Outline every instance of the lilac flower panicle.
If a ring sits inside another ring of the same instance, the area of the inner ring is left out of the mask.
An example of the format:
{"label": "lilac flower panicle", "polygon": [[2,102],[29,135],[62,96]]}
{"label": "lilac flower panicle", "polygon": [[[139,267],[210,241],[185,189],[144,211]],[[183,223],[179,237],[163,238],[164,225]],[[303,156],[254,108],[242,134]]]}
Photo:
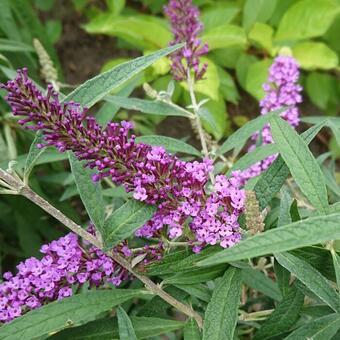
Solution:
{"label": "lilac flower panicle", "polygon": [[[289,56],[277,56],[269,71],[268,82],[263,85],[263,88],[266,94],[264,98],[260,101],[261,113],[263,115],[286,106],[291,106],[281,114],[281,117],[285,119],[292,127],[297,127],[299,123],[299,111],[296,105],[302,102],[302,97],[301,95],[302,87],[297,83],[299,79],[299,67],[295,59]],[[257,176],[269,167],[277,157],[277,155],[273,155],[261,161],[256,163],[249,168],[239,173],[243,184],[249,179]],[[271,134],[270,126],[267,124],[261,131],[262,144],[270,144],[274,142]],[[258,139],[259,135],[255,134],[252,139],[254,140],[254,144],[249,147],[248,152],[253,151],[256,147],[255,141]]]}
{"label": "lilac flower panicle", "polygon": [[[85,245],[81,245],[76,234],[70,233],[65,236],[41,247],[40,251],[43,255],[42,260],[32,257],[17,265],[17,275],[8,272],[3,275],[5,281],[0,284],[0,324],[8,322],[30,310],[35,309],[49,302],[67,297],[73,295],[74,289],[87,283],[89,288],[102,286],[106,284],[111,284],[118,286],[121,282],[129,277],[127,270],[123,268],[97,248],[93,246]],[[126,245],[122,244],[114,250],[127,256],[132,256]]]}
{"label": "lilac flower panicle", "polygon": [[170,45],[172,45],[183,42],[187,43],[184,48],[171,54],[170,58],[172,62],[172,74],[176,80],[182,80],[187,79],[187,72],[192,69],[194,70],[195,78],[197,80],[202,79],[207,69],[207,64],[200,65],[200,57],[208,53],[208,46],[206,43],[202,45],[201,40],[197,37],[204,27],[199,20],[200,13],[198,8],[192,4],[192,0],[170,0],[168,4],[164,9],[165,14],[169,18],[174,38]]}
{"label": "lilac flower panicle", "polygon": [[[224,247],[232,245],[239,240],[237,217],[243,209],[243,190],[239,190],[236,180],[223,177],[226,183],[222,195],[216,186],[210,195],[206,191],[209,174],[213,169],[212,160],[185,162],[166,152],[164,148],[142,144],[136,144],[134,135],[129,134],[133,126],[131,122],[110,123],[103,129],[96,121],[94,117],[86,116],[86,112],[76,103],[61,104],[53,88],[49,86],[45,97],[27,76],[27,69],[18,71],[17,77],[1,87],[8,91],[7,99],[15,115],[24,116],[19,122],[32,130],[43,130],[45,145],[55,146],[61,152],[71,149],[80,160],[86,160],[86,166],[98,169],[93,178],[96,181],[108,176],[115,184],[123,186],[127,192],[132,192],[134,198],[148,204],[157,205],[158,209],[150,221],[136,232],[136,236],[149,238],[157,236],[165,227],[170,238],[176,238],[182,235],[184,228],[189,227],[200,247],[206,244],[219,244]],[[216,225],[210,228],[214,207],[218,207],[215,215]],[[228,227],[219,221],[231,215]],[[215,185],[221,185],[222,178]],[[200,227],[200,219],[205,222]]]}

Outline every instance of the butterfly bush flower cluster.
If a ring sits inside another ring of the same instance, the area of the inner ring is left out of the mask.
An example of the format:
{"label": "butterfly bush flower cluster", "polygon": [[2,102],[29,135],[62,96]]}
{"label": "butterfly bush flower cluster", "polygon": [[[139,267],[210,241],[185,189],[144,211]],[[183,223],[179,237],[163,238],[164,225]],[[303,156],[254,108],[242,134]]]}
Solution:
{"label": "butterfly bush flower cluster", "polygon": [[[260,101],[261,113],[263,115],[275,110],[279,109],[285,106],[289,106],[290,107],[280,115],[292,126],[297,127],[299,123],[299,111],[297,107],[297,104],[302,102],[302,96],[301,95],[302,87],[297,83],[299,78],[299,67],[295,59],[290,56],[277,56],[269,71],[268,82],[263,85],[265,93],[264,99]],[[244,184],[247,180],[260,174],[270,166],[276,158],[276,155],[272,155],[264,160],[256,163],[254,165],[239,174]],[[266,125],[262,130],[260,135],[256,134],[253,136],[254,144],[249,147],[248,152],[253,151],[256,147],[256,140],[260,139],[263,144],[270,144],[274,142],[271,133],[270,126]]]}
{"label": "butterfly bush flower cluster", "polygon": [[[49,244],[43,245],[39,251],[44,255],[40,260],[34,257],[27,259],[17,265],[17,274],[13,276],[10,272],[4,274],[5,281],[0,284],[0,322],[6,323],[30,310],[37,308],[49,302],[67,297],[72,295],[75,289],[87,284],[89,288],[102,286],[106,284],[112,284],[117,286],[129,276],[128,272],[97,248],[86,244],[82,245],[79,240],[77,234],[70,233],[65,236],[53,241]],[[125,244],[116,247],[114,251],[127,256],[131,256],[131,252]]]}
{"label": "butterfly bush flower cluster", "polygon": [[202,44],[198,36],[202,30],[203,26],[199,19],[200,13],[198,8],[192,4],[192,0],[170,0],[168,5],[163,9],[170,21],[174,39],[171,43],[171,45],[184,42],[186,44],[184,48],[173,53],[170,57],[172,64],[172,74],[176,80],[183,80],[187,79],[187,72],[193,69],[196,80],[202,79],[207,69],[207,64],[200,65],[200,57],[208,52],[208,44]]}
{"label": "butterfly bush flower cluster", "polygon": [[[132,192],[135,199],[153,205],[157,205],[158,209],[152,219],[145,224],[135,235],[143,237],[156,237],[165,226],[171,239],[182,235],[184,228],[188,225],[195,241],[201,246],[218,243],[224,247],[232,245],[239,240],[237,216],[243,211],[244,192],[237,187],[238,182],[221,177],[211,192],[207,192],[206,185],[208,181],[209,173],[213,170],[212,161],[207,159],[202,161],[185,162],[166,152],[164,148],[143,144],[136,144],[134,135],[129,135],[133,125],[129,122],[109,123],[104,130],[93,117],[86,115],[86,110],[82,110],[79,104],[73,102],[61,104],[55,91],[49,85],[46,96],[42,94],[28,77],[26,69],[18,71],[17,77],[3,86],[8,92],[7,99],[15,115],[24,116],[19,122],[32,130],[42,130],[46,144],[42,145],[54,146],[61,152],[68,150],[73,151],[80,160],[86,160],[87,166],[98,170],[93,179],[96,181],[108,176],[115,184],[123,186],[127,192]],[[227,215],[231,217],[227,225],[222,221]],[[225,187],[221,192],[217,186],[223,182]]]}

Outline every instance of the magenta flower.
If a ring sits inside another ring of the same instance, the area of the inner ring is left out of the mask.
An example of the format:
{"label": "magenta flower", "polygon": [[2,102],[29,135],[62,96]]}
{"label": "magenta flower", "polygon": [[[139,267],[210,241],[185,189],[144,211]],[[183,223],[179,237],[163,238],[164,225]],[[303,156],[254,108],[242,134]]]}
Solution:
{"label": "magenta flower", "polygon": [[[131,122],[109,123],[104,130],[96,121],[94,117],[86,116],[86,110],[82,110],[79,104],[75,103],[61,104],[51,85],[45,97],[27,77],[27,70],[19,70],[15,79],[1,86],[8,91],[7,100],[11,106],[14,114],[24,116],[19,122],[28,128],[36,130],[42,129],[46,145],[55,146],[62,152],[68,150],[73,151],[80,160],[86,160],[86,166],[97,169],[97,173],[93,179],[98,180],[104,177],[110,177],[115,184],[123,186],[127,192],[132,192],[135,199],[159,206],[152,219],[136,232],[137,237],[156,237],[161,229],[166,228],[171,239],[181,236],[186,225],[190,228],[196,241],[202,245],[218,243],[222,246],[230,246],[239,240],[237,219],[233,218],[231,233],[226,233],[216,226],[209,229],[210,217],[211,202],[219,206],[216,219],[222,219],[228,215],[238,217],[243,208],[243,190],[238,190],[237,183],[224,177],[224,181],[228,183],[223,195],[217,193],[216,186],[211,194],[207,192],[206,187],[208,180],[209,172],[213,170],[212,162],[208,160],[189,162],[185,162],[168,153],[161,147],[156,147],[144,144],[136,144],[134,135],[128,135],[132,126]],[[206,219],[207,236],[202,234],[202,230],[195,221],[197,216]],[[223,212],[222,217],[217,216]]]}
{"label": "magenta flower", "polygon": [[[263,115],[286,106],[290,106],[290,108],[283,112],[281,115],[292,127],[297,127],[299,123],[299,111],[297,107],[297,104],[302,102],[301,92],[303,88],[297,83],[299,78],[299,67],[295,59],[289,56],[278,56],[274,61],[269,72],[268,82],[263,85],[266,94],[263,100],[260,101],[261,113]],[[257,176],[269,167],[277,157],[276,155],[272,155],[264,160],[256,163],[249,168],[241,172],[240,174],[243,184],[249,179]],[[262,144],[268,144],[273,143],[273,139],[271,133],[269,125],[266,125],[261,132]],[[249,147],[248,152],[253,151],[256,147],[255,143]],[[255,134],[252,139],[255,141],[259,138],[259,134]]]}
{"label": "magenta flower", "polygon": [[[18,264],[17,269],[18,271],[16,276],[9,272],[4,274],[5,281],[0,284],[0,322],[8,322],[30,310],[37,308],[52,301],[64,298],[73,295],[74,290],[86,283],[92,288],[110,284],[117,286],[129,277],[128,272],[97,248],[92,246],[79,244],[78,236],[73,233],[70,233],[65,236],[48,244],[41,247],[40,251],[43,255],[41,261],[33,257]],[[115,248],[115,251],[124,254],[126,257],[132,255],[126,245],[123,244]]]}
{"label": "magenta flower", "polygon": [[172,74],[176,80],[183,80],[187,78],[187,71],[193,69],[194,71],[196,81],[197,80],[202,79],[207,69],[207,64],[200,65],[200,56],[207,54],[208,50],[208,45],[206,44],[202,45],[201,40],[197,37],[203,28],[203,26],[199,19],[200,14],[198,8],[192,4],[192,0],[170,0],[168,5],[164,9],[165,14],[169,18],[174,38],[170,45],[174,45],[178,43],[185,42],[186,44],[184,48],[171,54],[170,58],[172,62]]}

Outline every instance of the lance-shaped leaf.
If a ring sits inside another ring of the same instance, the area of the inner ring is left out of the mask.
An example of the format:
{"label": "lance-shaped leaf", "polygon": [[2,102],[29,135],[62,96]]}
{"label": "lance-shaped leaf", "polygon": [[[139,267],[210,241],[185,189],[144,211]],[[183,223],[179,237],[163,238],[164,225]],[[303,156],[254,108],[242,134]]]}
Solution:
{"label": "lance-shaped leaf", "polygon": [[339,256],[333,248],[331,251],[333,262],[334,269],[336,277],[337,286],[340,294],[340,258]]}
{"label": "lance-shaped leaf", "polygon": [[316,295],[333,309],[334,311],[339,312],[340,310],[340,300],[338,295],[333,288],[328,280],[319,272],[307,262],[289,253],[284,253],[280,254],[276,254],[275,257],[279,263],[293,274],[304,284]]}
{"label": "lance-shaped leaf", "polygon": [[34,139],[31,145],[25,163],[24,172],[24,176],[26,183],[32,170],[36,164],[40,156],[47,150],[46,147],[42,148],[38,148],[38,144],[43,144],[43,136],[41,131],[38,131],[36,134]]}
{"label": "lance-shaped leaf", "polygon": [[[261,209],[264,209],[269,203],[275,195],[281,188],[287,178],[289,174],[289,170],[285,162],[280,155],[269,168],[266,172],[264,172],[256,184],[254,190],[256,194]],[[326,122],[323,120],[317,124],[306,131],[301,135],[307,145],[313,140],[318,133],[324,126]]]}
{"label": "lance-shaped leaf", "polygon": [[93,183],[92,178],[93,171],[89,169],[84,167],[84,162],[78,160],[72,152],[69,152],[69,160],[72,172],[73,173],[77,188],[82,201],[91,220],[99,231],[103,234],[103,229],[105,214],[103,197],[102,196],[102,189],[100,183]]}
{"label": "lance-shaped leaf", "polygon": [[208,268],[193,268],[185,272],[181,272],[169,277],[165,278],[163,282],[166,284],[194,284],[207,281],[212,280],[222,275],[226,269],[226,265],[219,265]]}
{"label": "lance-shaped leaf", "polygon": [[296,182],[309,201],[319,210],[325,213],[328,213],[328,198],[326,186],[322,172],[319,165],[306,144],[303,140],[289,124],[283,119],[276,117],[272,117],[270,122],[273,138],[281,155],[288,167]]}
{"label": "lance-shaped leaf", "polygon": [[[81,326],[63,330],[50,338],[56,340],[64,340],[106,340],[119,339],[118,323],[116,317],[106,318],[93,321]],[[181,329],[185,326],[185,323],[181,321],[177,321],[166,319],[150,317],[139,317],[133,316],[130,318],[138,340],[139,339],[149,339],[155,336]]]}
{"label": "lance-shaped leaf", "polygon": [[181,116],[191,118],[194,116],[192,114],[178,106],[162,101],[153,101],[136,98],[129,98],[117,96],[107,96],[106,101],[113,103],[118,106],[126,109],[131,110],[138,111],[143,113],[164,116]]}
{"label": "lance-shaped leaf", "polygon": [[255,235],[244,240],[230,248],[221,251],[213,255],[208,257],[202,261],[198,262],[197,266],[205,266],[234,261],[261,256],[273,253],[277,253],[324,242],[334,239],[340,238],[340,213],[335,213],[329,215],[312,217],[277,228]]}
{"label": "lance-shaped leaf", "polygon": [[201,334],[197,325],[196,321],[193,319],[189,319],[184,329],[184,340],[200,340],[201,338]]}
{"label": "lance-shaped leaf", "polygon": [[137,143],[143,143],[152,145],[157,146],[161,146],[165,148],[168,152],[172,153],[176,153],[178,152],[193,155],[200,157],[202,155],[201,154],[197,149],[190,145],[180,140],[178,140],[174,138],[164,136],[152,135],[147,135],[145,136],[137,137],[136,140]]}
{"label": "lance-shaped leaf", "polygon": [[336,313],[315,319],[311,322],[307,323],[295,330],[288,336],[284,340],[297,340],[306,339],[321,340],[325,340],[336,339],[332,337],[337,333],[340,328],[340,314]]}
{"label": "lance-shaped leaf", "polygon": [[255,133],[263,128],[265,124],[269,122],[272,116],[277,115],[281,113],[286,110],[286,108],[282,108],[271,112],[265,115],[262,115],[248,122],[230,136],[221,146],[217,151],[217,154],[220,155],[225,153],[229,151],[243,143],[250,137]]}
{"label": "lance-shaped leaf", "polygon": [[257,162],[261,161],[274,154],[278,152],[277,148],[275,144],[267,144],[258,147],[253,151],[247,153],[238,160],[235,163],[232,168],[229,172],[236,170],[243,170],[249,168],[249,167]]}
{"label": "lance-shaped leaf", "polygon": [[119,331],[119,336],[121,340],[137,340],[137,338],[131,321],[129,317],[125,311],[120,305],[117,310],[117,315]]}
{"label": "lance-shaped leaf", "polygon": [[154,206],[147,205],[139,201],[135,200],[130,200],[123,205],[111,214],[109,218],[105,221],[104,228],[104,240],[107,247],[111,247],[117,244],[122,240],[127,238],[133,234],[136,230],[144,225],[153,215],[156,210]]}
{"label": "lance-shaped leaf", "polygon": [[34,48],[30,45],[28,45],[22,42],[18,41],[9,40],[9,39],[0,38],[0,51],[11,52],[34,52]]}
{"label": "lance-shaped leaf", "polygon": [[12,340],[23,339],[27,340],[40,338],[44,338],[49,334],[54,333],[70,326],[76,326],[92,320],[101,313],[109,310],[117,305],[136,297],[146,293],[145,291],[137,290],[128,290],[114,289],[112,290],[95,290],[87,293],[74,295],[74,296],[50,303],[38,309],[29,312],[23,316],[14,320],[0,328],[0,338],[3,340]]}
{"label": "lance-shaped leaf", "polygon": [[242,278],[244,283],[256,290],[277,301],[281,301],[282,297],[281,293],[277,284],[261,272],[258,270],[251,268],[246,269],[242,269]]}
{"label": "lance-shaped leaf", "polygon": [[113,90],[161,58],[169,54],[182,47],[184,44],[178,44],[173,46],[162,49],[154,53],[144,56],[135,59],[118,65],[108,71],[98,75],[90,79],[81,85],[64,98],[63,102],[75,101],[85,107],[90,107],[103,98]]}
{"label": "lance-shaped leaf", "polygon": [[240,300],[242,279],[241,270],[233,267],[230,267],[218,283],[214,290],[212,298],[207,307],[205,314],[205,318],[203,334],[203,340],[218,340],[233,339],[233,335],[236,327],[238,312],[238,308]]}
{"label": "lance-shaped leaf", "polygon": [[272,314],[268,317],[259,330],[255,334],[254,340],[266,340],[284,333],[293,326],[299,317],[299,313],[303,305],[304,301],[304,296],[294,285],[285,297],[277,306]]}

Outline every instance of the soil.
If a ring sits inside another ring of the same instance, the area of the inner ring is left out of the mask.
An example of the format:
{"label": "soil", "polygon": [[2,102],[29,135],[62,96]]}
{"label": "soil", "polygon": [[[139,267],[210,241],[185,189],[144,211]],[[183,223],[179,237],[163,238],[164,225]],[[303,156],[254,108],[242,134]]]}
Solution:
{"label": "soil", "polygon": [[[105,63],[111,59],[121,57],[135,57],[141,54],[135,51],[129,51],[117,48],[116,38],[103,35],[89,35],[81,26],[87,22],[87,18],[82,14],[76,11],[69,0],[57,0],[53,9],[41,15],[43,20],[50,19],[62,21],[62,33],[61,37],[55,46],[62,68],[66,84],[77,85],[98,74]],[[102,4],[101,0],[96,2]]]}

